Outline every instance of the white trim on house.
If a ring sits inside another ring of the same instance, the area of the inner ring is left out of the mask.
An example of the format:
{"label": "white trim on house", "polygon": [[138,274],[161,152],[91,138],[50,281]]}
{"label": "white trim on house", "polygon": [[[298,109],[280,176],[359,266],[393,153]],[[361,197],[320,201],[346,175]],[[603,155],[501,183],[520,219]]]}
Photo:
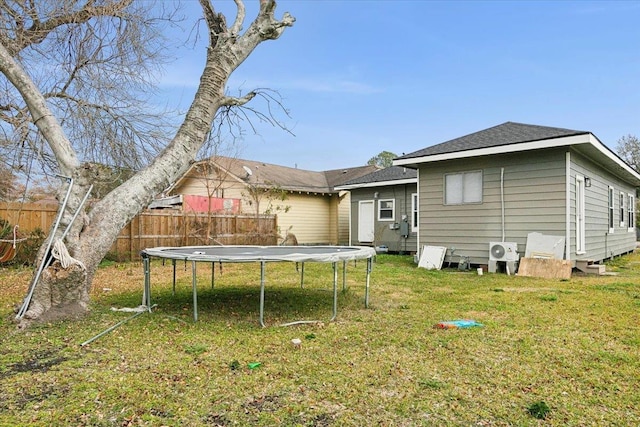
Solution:
{"label": "white trim on house", "polygon": [[635,207],[636,207],[635,195],[628,193],[627,198],[628,201],[627,216],[628,227],[627,232],[635,232],[637,219],[636,221],[636,211]]}
{"label": "white trim on house", "polygon": [[363,183],[346,185],[342,185],[334,187],[335,190],[345,190],[361,188],[366,188],[386,186],[391,186],[405,184],[410,184],[417,183],[417,179],[406,178],[408,179],[393,180],[385,181],[380,181],[368,183]]}
{"label": "white trim on house", "polygon": [[586,193],[585,178],[583,175],[577,174],[575,178],[576,189],[575,192],[575,235],[576,255],[582,255],[586,253],[586,212],[585,208],[586,200]]}
{"label": "white trim on house", "polygon": [[615,190],[613,186],[609,185],[607,191],[607,215],[608,233],[612,235],[615,231]]}
{"label": "white trim on house", "polygon": [[624,228],[626,220],[625,209],[626,198],[626,193],[622,192],[624,191],[619,191],[618,197],[619,203],[618,212],[619,210],[619,227]]}
{"label": "white trim on house", "polygon": [[[380,221],[387,221],[394,222],[395,220],[395,199],[379,199],[377,204],[377,220]],[[383,210],[386,211],[391,211],[391,217],[387,218],[382,218],[381,213]],[[382,202],[391,202],[391,206],[392,207],[383,209],[382,206]]]}
{"label": "white trim on house", "polygon": [[410,198],[411,196],[411,217],[410,221],[411,225],[411,233],[418,233],[419,229],[419,193],[411,193]]}

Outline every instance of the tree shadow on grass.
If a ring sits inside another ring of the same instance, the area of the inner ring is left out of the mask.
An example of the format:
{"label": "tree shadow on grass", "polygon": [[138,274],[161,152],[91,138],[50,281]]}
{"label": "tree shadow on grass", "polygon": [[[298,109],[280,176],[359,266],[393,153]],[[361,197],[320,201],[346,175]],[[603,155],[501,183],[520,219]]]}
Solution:
{"label": "tree shadow on grass", "polygon": [[[293,321],[304,319],[323,320],[329,321],[333,312],[333,290],[317,289],[305,289],[286,287],[271,287],[265,288],[264,316],[266,323]],[[199,288],[197,300],[198,308],[198,316],[200,321],[244,321],[255,322],[259,319],[260,291],[259,287],[218,287],[214,289]],[[152,294],[152,304],[158,304],[158,309],[164,313],[181,317],[187,320],[193,316],[193,295],[190,289],[176,289],[175,296],[170,289],[162,289]],[[344,297],[343,293],[338,291],[338,309]]]}

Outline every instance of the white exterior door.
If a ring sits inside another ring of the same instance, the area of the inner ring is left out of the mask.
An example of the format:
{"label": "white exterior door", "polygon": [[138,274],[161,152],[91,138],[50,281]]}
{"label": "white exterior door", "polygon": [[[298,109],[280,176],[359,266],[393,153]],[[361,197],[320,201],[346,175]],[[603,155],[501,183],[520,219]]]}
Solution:
{"label": "white exterior door", "polygon": [[575,224],[575,236],[576,254],[584,254],[586,250],[585,246],[585,184],[584,177],[580,175],[576,175],[576,195],[575,200],[576,206],[575,215],[576,213]]}
{"label": "white exterior door", "polygon": [[375,215],[374,200],[359,201],[358,218],[358,241],[363,242],[372,243],[374,240]]}

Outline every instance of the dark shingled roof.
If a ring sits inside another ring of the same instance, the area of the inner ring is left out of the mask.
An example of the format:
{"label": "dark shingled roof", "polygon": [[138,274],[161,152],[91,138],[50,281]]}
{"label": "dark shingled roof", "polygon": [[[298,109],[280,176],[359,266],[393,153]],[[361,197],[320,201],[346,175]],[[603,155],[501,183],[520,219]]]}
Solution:
{"label": "dark shingled roof", "polygon": [[391,181],[407,179],[413,179],[417,178],[417,172],[415,169],[411,169],[400,166],[391,166],[348,181],[341,185],[348,185],[367,184],[371,183]]}
{"label": "dark shingled roof", "polygon": [[429,147],[399,157],[396,159],[408,159],[434,155],[445,154],[463,151],[486,148],[565,137],[586,134],[590,132],[575,130],[526,124],[511,122],[507,122],[496,126]]}

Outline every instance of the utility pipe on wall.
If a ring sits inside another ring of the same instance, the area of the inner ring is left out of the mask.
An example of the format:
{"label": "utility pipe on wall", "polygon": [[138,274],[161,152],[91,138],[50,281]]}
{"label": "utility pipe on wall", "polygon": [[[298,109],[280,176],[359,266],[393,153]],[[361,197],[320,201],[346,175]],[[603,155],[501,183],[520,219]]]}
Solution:
{"label": "utility pipe on wall", "polygon": [[504,189],[504,167],[502,167],[501,170],[500,182],[501,198],[501,214],[502,242],[505,242],[506,237],[505,232],[505,212]]}

